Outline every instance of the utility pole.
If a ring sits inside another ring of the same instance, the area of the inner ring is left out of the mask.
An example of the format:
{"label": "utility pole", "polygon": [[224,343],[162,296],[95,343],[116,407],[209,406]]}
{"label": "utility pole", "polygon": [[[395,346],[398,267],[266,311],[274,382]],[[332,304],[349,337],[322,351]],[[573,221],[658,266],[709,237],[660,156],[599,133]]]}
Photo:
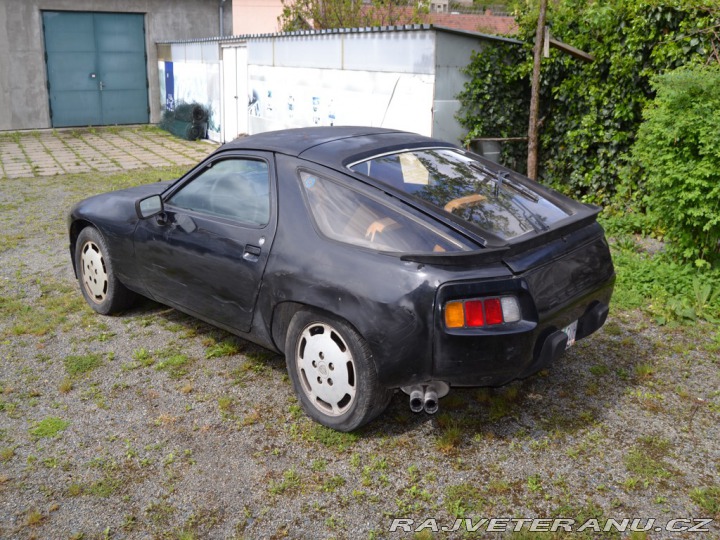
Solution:
{"label": "utility pole", "polygon": [[533,52],[534,58],[533,71],[531,89],[531,96],[528,133],[528,149],[527,176],[533,179],[537,179],[538,159],[538,134],[540,91],[540,83],[541,61],[543,52],[545,25],[547,6],[547,0],[541,0],[535,40]]}

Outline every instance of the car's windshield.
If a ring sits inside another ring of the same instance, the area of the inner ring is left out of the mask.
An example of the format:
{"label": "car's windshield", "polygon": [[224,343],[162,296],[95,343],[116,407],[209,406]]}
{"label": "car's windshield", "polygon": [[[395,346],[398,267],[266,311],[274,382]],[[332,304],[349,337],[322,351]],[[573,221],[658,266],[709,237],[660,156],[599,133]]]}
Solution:
{"label": "car's windshield", "polygon": [[473,224],[504,239],[508,240],[533,231],[538,232],[546,230],[554,223],[568,216],[567,212],[545,198],[528,184],[522,182],[507,172],[491,169],[481,162],[453,149],[442,148],[438,149],[421,149],[380,156],[351,165],[351,169],[391,185],[456,215]]}

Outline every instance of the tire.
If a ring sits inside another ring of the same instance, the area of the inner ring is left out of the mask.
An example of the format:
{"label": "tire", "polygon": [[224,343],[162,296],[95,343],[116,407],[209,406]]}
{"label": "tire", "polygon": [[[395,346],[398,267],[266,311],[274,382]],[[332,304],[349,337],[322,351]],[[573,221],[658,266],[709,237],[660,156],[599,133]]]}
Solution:
{"label": "tire", "polygon": [[394,392],[383,387],[379,382],[370,350],[366,342],[348,323],[328,314],[307,310],[297,312],[291,321],[287,334],[285,351],[287,367],[295,392],[305,412],[318,423],[339,431],[351,431],[369,422],[384,411]]}
{"label": "tire", "polygon": [[117,278],[113,269],[106,242],[98,230],[92,227],[86,227],[80,233],[76,242],[75,254],[76,270],[79,283],[82,293],[90,307],[97,312],[104,315],[114,314],[124,310],[131,306],[136,297],[135,293],[127,289]]}

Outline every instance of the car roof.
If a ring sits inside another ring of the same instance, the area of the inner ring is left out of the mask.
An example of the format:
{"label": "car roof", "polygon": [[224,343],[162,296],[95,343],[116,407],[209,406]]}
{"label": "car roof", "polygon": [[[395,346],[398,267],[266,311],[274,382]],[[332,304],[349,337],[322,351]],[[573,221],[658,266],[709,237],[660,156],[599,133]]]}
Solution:
{"label": "car roof", "polygon": [[428,147],[454,147],[450,143],[408,132],[383,128],[351,126],[334,127],[310,127],[267,132],[237,139],[223,146],[220,150],[230,150],[235,149],[271,151],[302,158],[332,167],[344,166],[383,153],[398,151],[409,148]]}

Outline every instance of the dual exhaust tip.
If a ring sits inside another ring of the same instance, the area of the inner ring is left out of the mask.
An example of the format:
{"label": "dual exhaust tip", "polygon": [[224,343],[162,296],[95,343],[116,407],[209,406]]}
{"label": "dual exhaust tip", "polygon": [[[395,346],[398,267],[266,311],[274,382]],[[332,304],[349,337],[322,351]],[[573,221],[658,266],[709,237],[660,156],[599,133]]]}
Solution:
{"label": "dual exhaust tip", "polygon": [[406,387],[401,389],[409,395],[410,408],[412,412],[417,413],[424,411],[428,414],[435,414],[439,408],[439,398],[445,396],[449,391],[449,386],[445,383],[438,381],[434,381],[424,385],[417,385],[410,387]]}

